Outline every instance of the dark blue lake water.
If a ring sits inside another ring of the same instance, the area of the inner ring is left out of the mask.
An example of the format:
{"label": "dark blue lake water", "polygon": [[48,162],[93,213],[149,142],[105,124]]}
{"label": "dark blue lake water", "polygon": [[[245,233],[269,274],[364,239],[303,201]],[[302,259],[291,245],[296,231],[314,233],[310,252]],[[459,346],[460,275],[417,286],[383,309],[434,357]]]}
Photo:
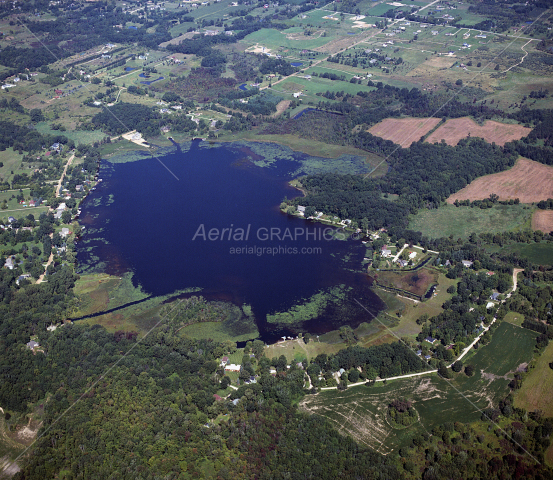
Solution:
{"label": "dark blue lake water", "polygon": [[[294,198],[299,192],[287,184],[306,155],[287,150],[267,168],[253,164],[264,160],[258,148],[255,154],[247,144],[217,144],[210,147],[204,141],[183,145],[183,151],[172,151],[157,159],[149,157],[129,163],[110,163],[102,160],[100,175],[102,181],[83,203],[81,221],[87,232],[77,246],[80,271],[91,268],[117,275],[132,271],[134,281],[151,295],[164,295],[187,288],[199,287],[206,298],[251,305],[263,340],[271,341],[288,332],[323,333],[345,324],[355,325],[373,318],[356,303],[356,298],[376,313],[384,305],[369,289],[370,279],[360,269],[365,250],[360,241],[330,240],[330,228],[281,213],[278,206],[284,197]],[[319,317],[294,326],[267,324],[265,315],[285,311],[319,292],[337,285],[349,285],[347,314],[332,307]],[[282,147],[265,146],[268,150]]]}

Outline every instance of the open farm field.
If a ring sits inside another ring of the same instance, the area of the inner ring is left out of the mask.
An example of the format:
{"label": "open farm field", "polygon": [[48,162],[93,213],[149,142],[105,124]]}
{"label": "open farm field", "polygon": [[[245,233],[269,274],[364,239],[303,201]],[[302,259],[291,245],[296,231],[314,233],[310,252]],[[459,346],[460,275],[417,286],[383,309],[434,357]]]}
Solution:
{"label": "open farm field", "polygon": [[438,274],[423,267],[423,268],[413,272],[391,272],[381,271],[376,274],[375,277],[379,285],[405,290],[419,296],[423,296],[431,285],[437,282],[438,278]]}
{"label": "open farm field", "polygon": [[553,265],[553,243],[549,242],[541,242],[543,243],[521,244],[519,243],[508,245],[501,249],[501,253],[507,254],[510,253],[516,253],[521,257],[528,258],[532,263],[540,265]]}
{"label": "open farm field", "polygon": [[553,231],[553,210],[536,210],[532,218],[532,230],[539,230],[545,233],[549,233]]}
{"label": "open farm field", "polygon": [[473,232],[477,234],[488,232],[494,233],[529,228],[533,209],[520,203],[519,205],[496,205],[492,208],[488,209],[465,207],[455,207],[451,205],[446,205],[434,210],[423,210],[414,215],[410,216],[409,229],[422,232],[423,234],[432,238],[439,238],[452,235],[456,238],[466,238]]}
{"label": "open farm field", "polygon": [[505,124],[489,120],[485,121],[484,125],[480,126],[470,118],[464,116],[463,118],[449,119],[427,138],[427,142],[431,143],[440,142],[443,138],[448,145],[456,145],[462,138],[471,137],[480,137],[490,143],[495,143],[502,146],[509,141],[518,140],[526,136],[530,133],[531,129],[521,125],[509,124]]}
{"label": "open farm field", "polygon": [[425,135],[440,122],[439,118],[428,117],[430,118],[404,118],[400,119],[392,118],[388,118],[375,125],[368,130],[371,134],[394,142],[405,148],[409,147],[412,143],[418,141],[421,137]]}
{"label": "open farm field", "polygon": [[[487,408],[507,394],[509,380],[520,364],[530,361],[536,334],[503,322],[495,332],[490,343],[476,352],[469,362],[475,366],[475,375],[467,378],[464,373],[455,374],[454,378],[449,382],[432,373],[427,376],[390,381],[385,384],[378,382],[372,386],[357,386],[342,392],[335,390],[324,391],[317,395],[305,397],[300,406],[303,410],[325,416],[343,433],[352,437],[362,444],[382,453],[389,453],[408,444],[416,433],[430,432],[433,427],[448,422],[471,422],[481,418],[481,409]],[[393,429],[386,419],[387,404],[400,397],[412,400],[420,421],[402,430]]]}
{"label": "open farm field", "polygon": [[521,203],[531,203],[553,198],[553,167],[549,166],[524,158],[519,158],[514,166],[508,170],[478,178],[461,190],[451,195],[446,201],[451,205],[457,200],[481,200],[487,198],[493,193],[499,196],[499,200],[508,200],[518,198]]}
{"label": "open farm field", "polygon": [[553,343],[551,342],[536,361],[534,368],[531,369],[524,378],[522,386],[515,394],[515,406],[530,411],[542,410],[544,417],[553,417],[553,403],[551,400],[553,397],[553,369],[549,368],[549,364],[552,360],[553,356]]}

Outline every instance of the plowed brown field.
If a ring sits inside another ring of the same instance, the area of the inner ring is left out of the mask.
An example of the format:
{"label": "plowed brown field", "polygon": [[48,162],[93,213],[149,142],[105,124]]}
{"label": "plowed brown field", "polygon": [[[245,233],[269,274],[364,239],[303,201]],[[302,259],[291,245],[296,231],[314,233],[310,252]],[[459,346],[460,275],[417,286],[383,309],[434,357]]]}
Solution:
{"label": "plowed brown field", "polygon": [[441,126],[427,138],[427,142],[431,143],[440,142],[443,138],[448,145],[456,145],[460,140],[469,136],[482,138],[490,143],[494,142],[498,145],[502,146],[506,143],[513,140],[517,140],[526,136],[530,133],[531,129],[515,124],[506,124],[488,120],[481,126],[468,117],[447,120],[445,124]]}
{"label": "plowed brown field", "polygon": [[375,125],[368,130],[371,134],[394,142],[405,148],[409,147],[412,143],[417,141],[436,126],[441,120],[437,118],[430,117],[428,118],[406,118],[400,119],[392,118],[388,118]]}
{"label": "plowed brown field", "polygon": [[532,230],[540,230],[543,232],[549,232],[553,231],[553,210],[537,210],[534,214],[532,218]]}
{"label": "plowed brown field", "polygon": [[521,203],[530,203],[553,198],[553,167],[549,166],[523,158],[519,158],[514,167],[506,171],[481,177],[475,180],[458,192],[453,194],[446,201],[452,205],[456,200],[481,200],[487,198],[493,193],[497,194],[500,200],[506,200],[519,198]]}

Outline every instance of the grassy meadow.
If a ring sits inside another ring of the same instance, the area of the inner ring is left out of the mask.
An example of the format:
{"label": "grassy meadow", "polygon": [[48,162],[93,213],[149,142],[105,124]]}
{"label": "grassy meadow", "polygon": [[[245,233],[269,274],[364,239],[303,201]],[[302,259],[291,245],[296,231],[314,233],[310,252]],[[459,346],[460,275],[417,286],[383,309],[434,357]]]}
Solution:
{"label": "grassy meadow", "polygon": [[513,231],[524,229],[530,229],[533,208],[520,203],[519,205],[496,205],[492,208],[488,209],[465,207],[456,207],[452,205],[446,205],[434,210],[423,210],[415,215],[410,216],[409,229],[421,232],[431,238],[447,237],[451,235],[455,238],[467,238],[472,232],[477,233]]}

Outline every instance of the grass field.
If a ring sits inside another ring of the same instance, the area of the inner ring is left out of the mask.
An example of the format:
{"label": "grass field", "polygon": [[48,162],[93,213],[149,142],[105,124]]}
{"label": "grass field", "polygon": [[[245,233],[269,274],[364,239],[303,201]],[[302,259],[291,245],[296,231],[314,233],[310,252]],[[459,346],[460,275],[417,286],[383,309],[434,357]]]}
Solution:
{"label": "grass field", "polygon": [[[385,384],[379,382],[372,387],[362,386],[354,387],[342,392],[335,390],[325,391],[315,396],[307,396],[300,405],[303,410],[327,417],[340,432],[351,436],[361,444],[386,454],[408,444],[416,433],[428,432],[435,426],[448,422],[470,422],[480,419],[481,409],[486,408],[507,394],[509,379],[521,363],[530,362],[534,344],[535,333],[514,326],[504,322],[497,328],[489,345],[478,350],[471,360],[477,373],[472,377],[467,377],[462,373],[456,374],[450,383],[434,374],[427,376],[390,381]],[[403,430],[395,430],[386,422],[386,410],[389,403],[399,397],[405,397],[413,401],[420,418],[419,422]]]}
{"label": "grass field", "polygon": [[543,242],[541,243],[534,243],[530,244],[522,243],[509,245],[501,249],[501,253],[517,253],[519,256],[528,258],[532,263],[540,265],[553,265],[553,243],[547,242]]}
{"label": "grass field", "polygon": [[531,203],[553,198],[553,167],[520,157],[512,168],[505,171],[480,177],[473,181],[463,189],[453,194],[446,201],[452,205],[456,200],[481,200],[487,198],[493,193],[499,196],[499,200],[508,200],[518,198],[521,203]]}
{"label": "grass field", "polygon": [[487,232],[492,233],[530,228],[530,223],[533,211],[532,207],[520,205],[496,205],[490,209],[485,209],[465,207],[455,207],[451,205],[446,205],[434,210],[424,210],[410,217],[409,229],[422,232],[426,236],[433,238],[439,238],[452,235],[456,238],[466,238],[473,232],[477,234]]}
{"label": "grass field", "polygon": [[47,122],[41,122],[36,125],[36,129],[39,133],[43,134],[54,135],[63,135],[75,142],[75,145],[82,144],[91,144],[97,141],[100,141],[107,136],[100,130],[96,130],[88,131],[82,130],[66,131],[52,130]]}
{"label": "grass field", "polygon": [[544,417],[553,417],[553,403],[551,400],[553,397],[553,370],[549,367],[549,363],[553,360],[553,342],[551,342],[536,361],[535,365],[524,378],[521,389],[515,392],[515,406],[529,411],[542,410]]}
{"label": "grass field", "polygon": [[516,326],[521,326],[523,321],[524,321],[524,315],[521,314],[516,312],[508,312],[504,318],[504,321]]}

